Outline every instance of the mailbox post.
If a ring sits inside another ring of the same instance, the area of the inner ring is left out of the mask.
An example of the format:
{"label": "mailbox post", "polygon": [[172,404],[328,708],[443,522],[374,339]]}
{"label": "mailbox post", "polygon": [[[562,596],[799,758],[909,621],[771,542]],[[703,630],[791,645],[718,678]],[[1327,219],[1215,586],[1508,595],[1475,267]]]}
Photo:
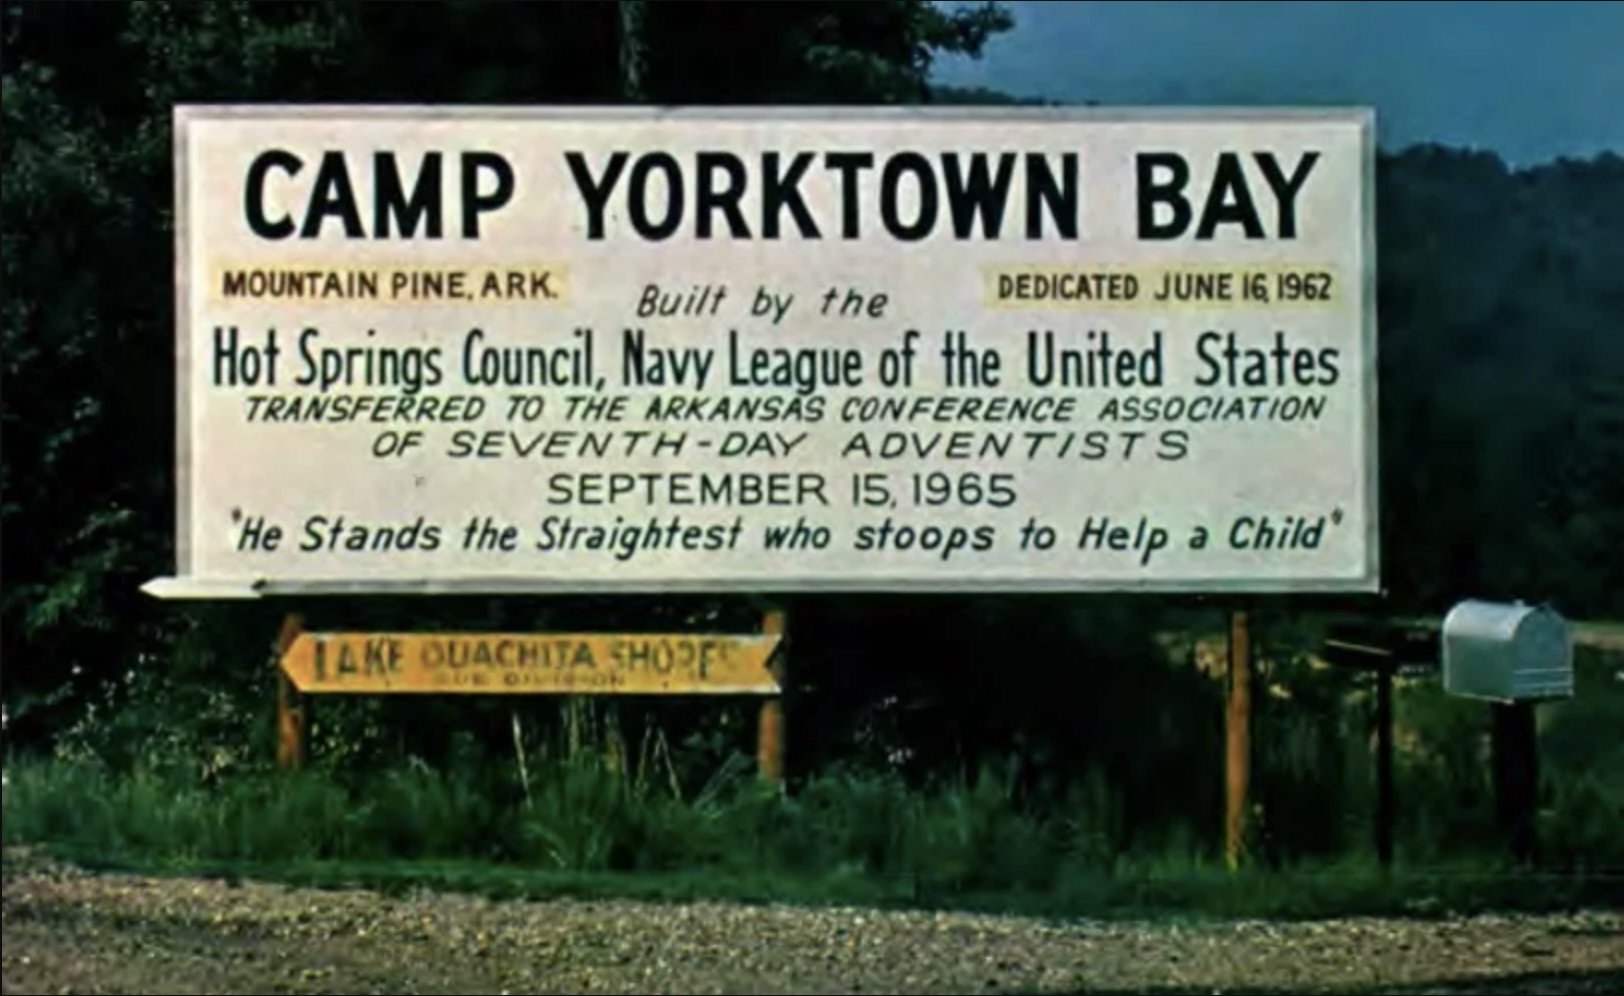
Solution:
{"label": "mailbox post", "polygon": [[1508,836],[1514,859],[1523,864],[1534,862],[1537,853],[1538,759],[1535,707],[1537,703],[1573,696],[1572,640],[1568,624],[1556,611],[1519,602],[1508,604],[1471,600],[1459,603],[1443,618],[1441,638],[1444,687],[1450,694],[1489,702],[1493,711],[1491,734],[1492,761],[1499,819]]}
{"label": "mailbox post", "polygon": [[1390,870],[1394,861],[1397,805],[1394,780],[1394,684],[1396,676],[1403,672],[1434,672],[1438,666],[1435,636],[1392,630],[1373,631],[1367,627],[1339,627],[1321,644],[1321,652],[1328,663],[1369,673],[1373,676],[1375,685],[1375,781],[1376,785],[1375,848],[1380,866],[1385,871]]}

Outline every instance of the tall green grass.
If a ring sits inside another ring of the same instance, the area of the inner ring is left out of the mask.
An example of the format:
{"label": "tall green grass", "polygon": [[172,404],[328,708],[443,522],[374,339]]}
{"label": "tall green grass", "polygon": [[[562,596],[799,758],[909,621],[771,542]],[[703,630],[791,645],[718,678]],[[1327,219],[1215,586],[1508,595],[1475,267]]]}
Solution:
{"label": "tall green grass", "polygon": [[[1581,904],[1617,895],[1624,881],[1595,874],[1512,875],[1486,855],[1384,875],[1361,856],[1232,876],[1193,834],[1169,837],[1159,848],[1111,846],[1112,800],[1103,788],[1075,792],[1062,804],[1039,811],[1022,804],[1008,769],[991,764],[973,776],[913,789],[892,776],[844,772],[815,777],[790,798],[763,789],[742,764],[685,799],[659,780],[585,751],[531,765],[527,792],[502,802],[470,779],[414,764],[342,783],[327,774],[248,772],[206,783],[177,769],[141,768],[121,774],[87,761],[40,760],[8,764],[0,827],[6,845],[44,845],[70,858],[136,866],[226,870],[391,884],[432,884],[456,870],[452,884],[528,894],[573,891],[664,893],[972,906],[1072,914],[1157,910],[1299,916],[1402,910],[1412,912]],[[1624,865],[1615,834],[1597,834],[1596,864]],[[1572,805],[1596,808],[1596,786],[1587,786]]]}
{"label": "tall green grass", "polygon": [[[592,700],[564,699],[548,722],[504,705],[470,706],[462,726],[369,699],[322,701],[309,771],[282,774],[265,768],[271,745],[241,735],[250,714],[143,694],[87,720],[46,759],[7,758],[0,830],[7,845],[43,845],[80,860],[298,874],[316,881],[358,876],[379,883],[449,881],[512,892],[605,891],[849,899],[1089,913],[1162,908],[1284,914],[1562,904],[1624,895],[1624,686],[1602,660],[1587,661],[1574,700],[1542,709],[1542,872],[1507,870],[1488,777],[1486,712],[1422,681],[1398,694],[1397,867],[1389,874],[1375,867],[1369,684],[1283,659],[1265,669],[1254,713],[1254,815],[1243,874],[1229,874],[1222,848],[1221,728],[1179,726],[1205,712],[1162,710],[1154,733],[1135,730],[1074,755],[1095,759],[1089,770],[1038,752],[955,776],[909,781],[871,753],[862,764],[822,769],[787,796],[763,788],[740,749],[749,732],[719,717],[673,746],[650,715],[639,739],[623,735],[619,710]],[[401,734],[425,729],[448,733],[440,742]]]}

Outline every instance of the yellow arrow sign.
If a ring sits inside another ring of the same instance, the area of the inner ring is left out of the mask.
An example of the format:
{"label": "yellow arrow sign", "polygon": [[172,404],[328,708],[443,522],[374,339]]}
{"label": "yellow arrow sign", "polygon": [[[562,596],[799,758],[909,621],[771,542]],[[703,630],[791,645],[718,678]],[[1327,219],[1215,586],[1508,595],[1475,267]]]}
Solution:
{"label": "yellow arrow sign", "polygon": [[302,633],[289,645],[279,665],[299,691],[310,693],[658,694],[778,694],[781,689],[767,665],[781,637],[774,635],[640,634]]}

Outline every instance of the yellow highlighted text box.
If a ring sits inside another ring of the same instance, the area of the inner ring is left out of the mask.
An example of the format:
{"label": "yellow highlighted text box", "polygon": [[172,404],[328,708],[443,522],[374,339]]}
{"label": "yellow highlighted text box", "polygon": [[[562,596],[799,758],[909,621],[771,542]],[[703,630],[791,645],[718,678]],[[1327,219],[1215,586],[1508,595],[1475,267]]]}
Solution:
{"label": "yellow highlighted text box", "polygon": [[239,301],[335,304],[363,303],[376,304],[559,304],[568,300],[567,268],[558,265],[432,266],[337,266],[290,264],[263,264],[252,266],[218,266],[210,275],[209,297],[216,303]]}
{"label": "yellow highlighted text box", "polygon": [[1304,264],[1266,265],[1193,264],[1176,266],[1139,266],[1080,264],[1074,267],[1046,266],[988,268],[984,273],[984,300],[991,309],[1094,309],[1254,308],[1284,306],[1330,306],[1347,301],[1349,291],[1335,267]]}

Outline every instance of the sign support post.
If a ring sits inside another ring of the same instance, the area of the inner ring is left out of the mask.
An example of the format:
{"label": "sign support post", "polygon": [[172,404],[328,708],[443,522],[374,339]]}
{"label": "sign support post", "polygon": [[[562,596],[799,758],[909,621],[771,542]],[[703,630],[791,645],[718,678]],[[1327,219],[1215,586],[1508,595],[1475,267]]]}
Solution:
{"label": "sign support post", "polygon": [[[296,686],[286,670],[277,667],[277,766],[284,770],[295,770],[303,767],[307,755],[308,699]],[[291,650],[303,629],[301,617],[291,614],[286,617],[274,646],[276,659],[279,664]]]}
{"label": "sign support post", "polygon": [[[786,781],[785,762],[787,741],[786,714],[783,693],[771,694],[761,702],[758,721],[758,766],[761,777],[769,784],[783,791]],[[779,644],[768,666],[775,681],[782,687],[787,679],[786,653],[782,639],[787,630],[787,613],[781,608],[772,608],[765,612],[763,622],[763,634],[781,638]]]}
{"label": "sign support post", "polygon": [[1238,870],[1248,845],[1251,769],[1252,656],[1248,616],[1244,609],[1231,612],[1228,645],[1228,704],[1226,730],[1226,856],[1230,871]]}

